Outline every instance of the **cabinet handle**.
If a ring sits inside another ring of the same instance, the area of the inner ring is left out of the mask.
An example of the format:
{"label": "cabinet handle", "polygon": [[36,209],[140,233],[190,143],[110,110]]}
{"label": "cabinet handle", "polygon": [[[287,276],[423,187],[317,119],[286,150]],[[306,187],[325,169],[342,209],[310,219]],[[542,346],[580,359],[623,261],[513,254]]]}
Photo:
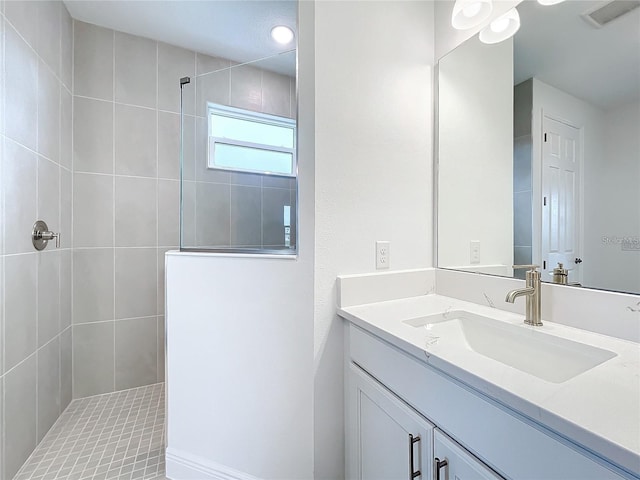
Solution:
{"label": "cabinet handle", "polygon": [[436,480],[441,480],[440,476],[440,472],[442,468],[448,466],[448,461],[445,457],[445,459],[441,461],[438,457],[435,458],[436,466],[435,464],[436,470]]}
{"label": "cabinet handle", "polygon": [[411,434],[409,434],[409,480],[412,480],[422,475],[420,470],[414,471],[414,444],[418,443],[421,439],[419,435],[415,437]]}

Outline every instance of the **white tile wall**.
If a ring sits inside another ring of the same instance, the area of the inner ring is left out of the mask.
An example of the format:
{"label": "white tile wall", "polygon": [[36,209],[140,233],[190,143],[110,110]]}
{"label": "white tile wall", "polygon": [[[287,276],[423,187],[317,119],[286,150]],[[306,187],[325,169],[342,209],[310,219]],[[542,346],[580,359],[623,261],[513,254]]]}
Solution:
{"label": "white tile wall", "polygon": [[[71,371],[71,204],[72,192],[71,151],[72,25],[70,16],[61,1],[6,1],[0,11],[0,192],[0,327],[0,405],[5,417],[0,417],[0,438],[0,479],[11,479],[22,464],[71,400],[72,394]],[[45,220],[52,231],[61,232],[61,249],[50,246],[42,252],[36,252],[29,239],[32,226],[37,219]]]}

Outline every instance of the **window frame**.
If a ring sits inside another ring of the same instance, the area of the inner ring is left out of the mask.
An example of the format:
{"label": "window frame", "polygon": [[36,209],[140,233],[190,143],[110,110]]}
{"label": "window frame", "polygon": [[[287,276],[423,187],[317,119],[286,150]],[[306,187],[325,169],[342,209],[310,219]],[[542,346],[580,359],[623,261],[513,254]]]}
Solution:
{"label": "window frame", "polygon": [[[208,102],[207,107],[207,169],[244,173],[249,173],[290,178],[297,178],[297,156],[296,152],[297,132],[297,123],[295,119],[247,110]],[[291,129],[292,131],[293,144],[291,148],[275,146],[262,143],[251,142],[229,138],[212,136],[212,115],[223,116],[236,119]],[[291,173],[273,172],[262,169],[237,168],[215,165],[215,144],[236,146],[258,150],[291,154]]]}

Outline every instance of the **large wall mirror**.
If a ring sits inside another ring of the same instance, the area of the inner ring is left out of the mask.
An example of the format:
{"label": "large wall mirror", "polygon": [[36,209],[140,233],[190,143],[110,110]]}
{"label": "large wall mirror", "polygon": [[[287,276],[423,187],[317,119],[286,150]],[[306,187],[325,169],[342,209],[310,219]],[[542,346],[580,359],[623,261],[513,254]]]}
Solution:
{"label": "large wall mirror", "polygon": [[560,263],[568,276],[555,276],[555,282],[563,280],[570,285],[640,294],[640,10],[638,1],[571,1],[545,7],[534,1],[524,1],[517,6],[522,26],[515,36],[498,44],[483,44],[476,35],[441,59],[438,66],[438,170],[437,261],[439,267],[521,278],[524,272],[512,269],[512,265],[533,264],[540,265],[544,281],[552,282]]}

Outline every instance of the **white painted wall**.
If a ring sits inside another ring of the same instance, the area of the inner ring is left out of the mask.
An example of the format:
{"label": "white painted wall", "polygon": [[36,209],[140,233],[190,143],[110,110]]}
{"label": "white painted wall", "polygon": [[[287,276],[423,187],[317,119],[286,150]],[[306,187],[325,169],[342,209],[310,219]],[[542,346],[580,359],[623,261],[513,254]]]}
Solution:
{"label": "white painted wall", "polygon": [[[598,211],[598,196],[584,194],[597,191],[600,180],[596,166],[602,161],[604,153],[603,134],[603,112],[595,106],[533,78],[532,153],[532,171],[533,199],[542,199],[542,132],[543,112],[557,119],[565,121],[581,130],[583,159],[581,187],[578,195],[582,198],[581,229],[577,238],[581,243],[577,250],[583,252],[584,263],[579,266],[582,270],[582,283],[588,287],[597,272],[592,271],[592,253],[588,250],[584,250],[584,239],[595,236],[593,217],[593,212]],[[533,232],[542,232],[542,201],[533,201]],[[542,265],[541,250],[541,236],[533,234],[533,264]],[[573,281],[570,275],[569,281]]]}
{"label": "white painted wall", "polygon": [[392,269],[425,267],[432,265],[432,128],[433,2],[384,1],[380,2],[316,2],[315,7],[315,118],[316,126],[315,149],[315,275],[314,408],[315,478],[336,480],[344,477],[343,380],[343,346],[342,323],[336,314],[336,277],[340,274],[364,273],[375,271],[375,240],[391,240],[390,263]]}
{"label": "white painted wall", "polygon": [[[603,113],[603,131],[604,153],[596,162],[588,165],[589,189],[585,191],[585,202],[589,204],[588,216],[585,220],[584,258],[585,273],[584,284],[596,288],[603,288],[631,292],[640,292],[640,245],[635,243],[637,249],[624,249],[617,239],[629,237],[640,243],[640,135],[640,102],[633,102]],[[609,243],[603,241],[603,236],[613,240]]]}
{"label": "white painted wall", "polygon": [[485,45],[474,37],[440,60],[438,74],[439,147],[438,176],[438,265],[442,267],[470,266],[470,241],[480,241],[480,265],[511,265],[513,260],[513,44],[511,40],[494,45]]}

